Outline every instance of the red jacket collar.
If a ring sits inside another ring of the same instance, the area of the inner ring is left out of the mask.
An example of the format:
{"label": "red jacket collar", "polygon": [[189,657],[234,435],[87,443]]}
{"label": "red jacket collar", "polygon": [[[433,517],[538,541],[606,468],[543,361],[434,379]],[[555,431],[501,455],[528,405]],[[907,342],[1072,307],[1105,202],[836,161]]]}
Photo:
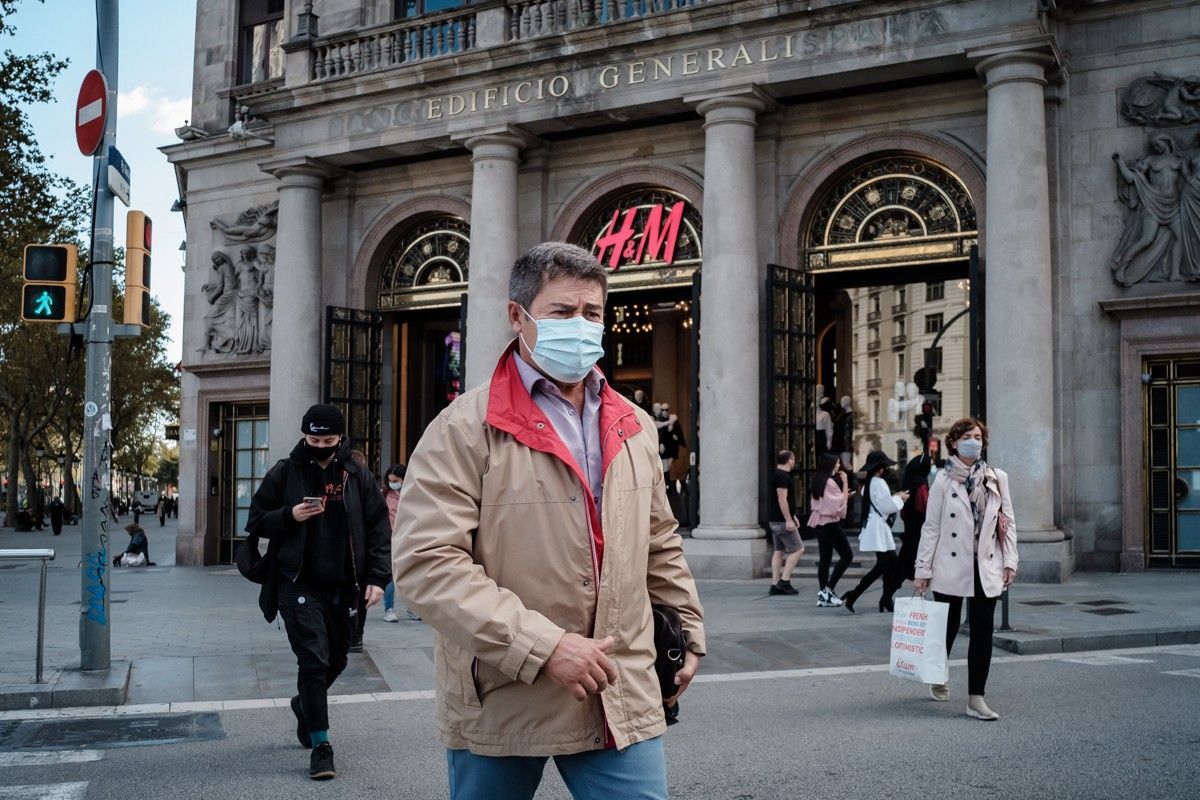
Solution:
{"label": "red jacket collar", "polygon": [[[490,384],[486,420],[487,424],[513,435],[517,440],[534,449],[558,455],[570,465],[573,461],[545,414],[538,408],[523,383],[515,363],[517,340],[513,340],[499,359]],[[606,379],[600,394],[599,420],[605,471],[619,452],[624,441],[643,430],[632,405],[609,385]]]}

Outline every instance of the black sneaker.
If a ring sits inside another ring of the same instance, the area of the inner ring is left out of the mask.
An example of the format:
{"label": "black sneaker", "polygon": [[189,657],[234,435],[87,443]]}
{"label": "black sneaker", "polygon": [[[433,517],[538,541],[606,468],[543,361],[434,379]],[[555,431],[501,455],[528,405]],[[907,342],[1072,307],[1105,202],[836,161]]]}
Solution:
{"label": "black sneaker", "polygon": [[310,761],[310,778],[314,780],[326,780],[334,778],[336,774],[334,763],[332,745],[327,742],[322,742],[312,750]]}
{"label": "black sneaker", "polygon": [[299,742],[303,747],[311,749],[312,745],[302,707],[298,696],[293,696],[290,701],[290,706],[297,720],[296,735]]}
{"label": "black sneaker", "polygon": [[769,596],[785,595],[788,593],[782,585],[782,580],[779,583],[773,584],[769,587]]}
{"label": "black sneaker", "polygon": [[798,595],[799,593],[792,585],[789,580],[781,580],[778,585],[786,595]]}

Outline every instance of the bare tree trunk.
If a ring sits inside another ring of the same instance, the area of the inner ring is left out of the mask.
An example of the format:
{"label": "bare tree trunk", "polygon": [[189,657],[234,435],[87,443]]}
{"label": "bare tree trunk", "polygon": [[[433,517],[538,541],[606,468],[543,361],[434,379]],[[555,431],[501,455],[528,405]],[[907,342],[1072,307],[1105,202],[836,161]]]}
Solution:
{"label": "bare tree trunk", "polygon": [[20,452],[18,431],[19,427],[19,411],[9,410],[9,437],[6,458],[6,472],[8,484],[8,488],[5,506],[5,527],[16,527],[18,504],[17,498],[19,477],[19,458]]}
{"label": "bare tree trunk", "polygon": [[41,488],[37,475],[34,469],[27,448],[22,448],[20,456],[21,465],[25,480],[27,501],[29,509],[33,517],[35,528],[40,528],[43,524],[43,504]]}

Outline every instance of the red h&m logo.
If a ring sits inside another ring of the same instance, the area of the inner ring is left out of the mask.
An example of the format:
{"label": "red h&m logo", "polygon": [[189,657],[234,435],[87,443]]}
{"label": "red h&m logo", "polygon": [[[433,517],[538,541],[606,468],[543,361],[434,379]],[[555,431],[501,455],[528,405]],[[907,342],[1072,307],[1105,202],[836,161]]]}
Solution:
{"label": "red h&m logo", "polygon": [[[596,242],[596,256],[599,261],[614,271],[624,264],[639,265],[647,256],[649,261],[670,264],[674,262],[676,246],[684,211],[685,201],[678,201],[668,210],[665,225],[663,219],[664,204],[657,204],[649,208],[640,232],[635,229],[636,218],[642,209],[637,207],[626,210],[623,216],[619,209],[613,212],[613,216],[603,235]],[[619,217],[622,223],[617,227]]]}

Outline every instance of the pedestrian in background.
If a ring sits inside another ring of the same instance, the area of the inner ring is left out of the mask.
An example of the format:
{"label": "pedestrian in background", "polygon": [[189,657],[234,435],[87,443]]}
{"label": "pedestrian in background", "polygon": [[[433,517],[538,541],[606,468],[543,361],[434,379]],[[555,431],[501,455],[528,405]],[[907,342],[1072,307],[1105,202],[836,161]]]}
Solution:
{"label": "pedestrian in background", "polygon": [[[358,608],[352,633],[349,652],[360,653],[364,650],[363,640],[368,607],[365,596],[360,595]],[[365,452],[353,448],[350,452],[350,459],[355,463],[365,472],[369,473],[368,461]]]}
{"label": "pedestrian in background", "polygon": [[794,453],[789,450],[780,450],[776,456],[776,466],[771,483],[772,488],[768,519],[773,549],[771,565],[771,584],[768,595],[795,595],[799,593],[791,584],[790,577],[805,549],[801,539],[798,521],[795,516],[795,496],[794,479],[792,474],[796,461]]}
{"label": "pedestrian in background", "polygon": [[311,747],[309,775],[314,780],[331,779],[336,773],[329,735],[328,690],[346,666],[360,595],[368,607],[378,602],[389,579],[390,541],[386,507],[372,475],[351,458],[342,412],[332,405],[312,405],[300,423],[303,436],[289,455],[269,469],[253,498],[245,530],[271,541],[274,574],[269,580],[276,588],[275,600],[298,664],[297,694],[289,703],[297,721],[296,736],[302,746]]}
{"label": "pedestrian in background", "polygon": [[915,578],[915,564],[921,536],[921,529],[925,521],[929,494],[929,485],[933,464],[931,453],[927,450],[919,456],[910,460],[902,472],[901,489],[909,493],[900,514],[903,527],[902,540],[889,584],[885,589],[884,596],[890,604],[894,594],[904,582]]}
{"label": "pedestrian in background", "polygon": [[[665,710],[687,689],[705,651],[702,609],[666,495],[655,421],[615,391],[595,364],[602,355],[608,273],[587,250],[566,243],[544,243],[518,258],[511,271],[507,322],[516,337],[500,357],[490,381],[457,398],[428,427],[410,459],[394,534],[394,575],[399,593],[434,628],[438,729],[447,754],[451,800],[531,800],[551,756],[575,800],[666,800],[667,788],[663,734],[667,725]],[[676,609],[687,644],[668,699],[657,672],[652,603]]]}
{"label": "pedestrian in background", "polygon": [[53,535],[57,536],[61,534],[63,525],[64,509],[64,505],[59,497],[55,496],[51,501],[49,505],[49,514]]}
{"label": "pedestrian in background", "polygon": [[[810,485],[811,511],[807,526],[815,531],[818,541],[819,553],[818,570],[819,590],[817,600],[818,607],[836,607],[844,603],[835,590],[837,582],[851,563],[853,554],[841,524],[846,515],[849,496],[849,479],[837,453],[827,453],[820,456]],[[836,549],[839,559],[830,574],[832,555]]]}
{"label": "pedestrian in background", "polygon": [[[866,508],[866,521],[859,535],[859,550],[863,553],[875,553],[876,563],[857,585],[842,597],[844,607],[854,614],[854,604],[876,579],[883,580],[885,596],[889,593],[896,555],[896,545],[891,528],[896,514],[903,506],[908,497],[907,491],[892,495],[885,476],[896,463],[881,451],[872,451],[867,457],[863,470],[866,474],[866,481],[863,488],[863,501]],[[880,600],[879,609],[880,613],[891,611],[891,602],[886,597]]]}
{"label": "pedestrian in background", "polygon": [[[968,697],[967,716],[991,722],[1000,718],[983,700],[990,668],[995,606],[1000,594],[1015,581],[1018,566],[1017,535],[1007,473],[989,466],[982,456],[988,444],[988,428],[979,420],[965,417],[952,425],[945,441],[949,458],[930,489],[928,503],[915,570],[915,589],[921,594],[932,587],[935,601],[949,603],[946,645],[948,657],[958,632],[964,598],[969,598]],[[933,699],[944,702],[951,697],[948,684],[930,686]]]}
{"label": "pedestrian in background", "polygon": [[167,511],[167,500],[165,496],[160,496],[156,509],[157,515],[160,522],[160,527],[164,527]]}
{"label": "pedestrian in background", "polygon": [[[406,468],[403,463],[397,463],[390,466],[385,475],[385,480],[382,490],[384,498],[388,508],[389,520],[389,526],[394,529]],[[394,581],[390,581],[385,589],[383,602],[384,608],[384,621],[391,623],[399,622],[399,617],[395,612],[395,586]],[[410,609],[406,609],[406,615],[408,619],[419,621],[419,617]]]}

